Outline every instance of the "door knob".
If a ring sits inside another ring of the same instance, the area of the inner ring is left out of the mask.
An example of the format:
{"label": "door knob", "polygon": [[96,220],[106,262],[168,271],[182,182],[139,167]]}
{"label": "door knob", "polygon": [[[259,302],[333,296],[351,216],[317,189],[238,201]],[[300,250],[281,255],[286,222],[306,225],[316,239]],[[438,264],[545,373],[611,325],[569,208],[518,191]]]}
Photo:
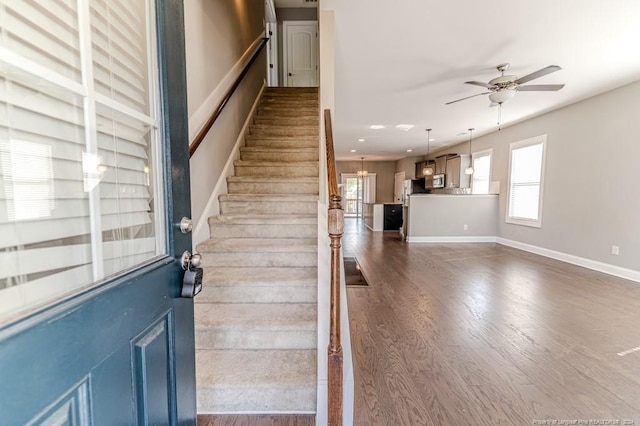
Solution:
{"label": "door knob", "polygon": [[293,73],[288,73],[288,77],[289,75],[291,78],[292,74]]}
{"label": "door knob", "polygon": [[183,217],[180,222],[179,227],[180,225],[180,231],[184,234],[190,233],[192,231],[193,227],[192,221],[191,219],[187,217]]}

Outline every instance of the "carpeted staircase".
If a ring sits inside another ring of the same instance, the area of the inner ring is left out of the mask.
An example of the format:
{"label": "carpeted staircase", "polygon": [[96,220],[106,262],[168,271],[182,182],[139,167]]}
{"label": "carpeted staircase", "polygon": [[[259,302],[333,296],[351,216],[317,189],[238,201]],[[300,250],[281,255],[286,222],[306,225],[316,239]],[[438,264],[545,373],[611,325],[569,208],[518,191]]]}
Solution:
{"label": "carpeted staircase", "polygon": [[241,159],[235,162],[235,175],[228,178],[228,194],[220,195],[220,215],[209,219],[211,239],[197,246],[204,268],[203,292],[195,298],[196,356],[198,413],[312,413],[316,411],[317,285],[317,223],[319,131],[318,93],[316,88],[267,88],[241,148]]}

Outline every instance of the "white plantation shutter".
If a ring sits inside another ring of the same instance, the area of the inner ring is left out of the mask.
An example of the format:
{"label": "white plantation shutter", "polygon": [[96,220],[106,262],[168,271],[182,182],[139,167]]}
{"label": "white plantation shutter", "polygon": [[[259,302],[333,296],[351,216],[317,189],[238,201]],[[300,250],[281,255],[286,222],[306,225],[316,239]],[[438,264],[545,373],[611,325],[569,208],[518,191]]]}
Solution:
{"label": "white plantation shutter", "polygon": [[539,227],[541,222],[542,183],[543,179],[543,168],[546,137],[539,137],[511,144],[510,155],[509,194],[507,206],[507,222]]}
{"label": "white plantation shutter", "polygon": [[156,87],[155,56],[152,11],[146,0],[0,0],[0,315],[57,297],[134,266],[164,252],[164,243],[160,197],[153,192],[157,189],[158,127],[155,100]]}

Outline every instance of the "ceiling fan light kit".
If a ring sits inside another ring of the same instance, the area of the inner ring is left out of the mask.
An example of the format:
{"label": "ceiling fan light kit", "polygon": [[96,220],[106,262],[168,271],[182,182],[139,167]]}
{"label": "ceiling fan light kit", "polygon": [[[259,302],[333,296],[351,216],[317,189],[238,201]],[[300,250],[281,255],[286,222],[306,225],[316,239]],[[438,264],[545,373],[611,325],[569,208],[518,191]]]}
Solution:
{"label": "ceiling fan light kit", "polygon": [[498,91],[490,94],[489,97],[490,101],[494,103],[501,104],[513,98],[515,94],[516,90],[514,89],[506,89],[504,90]]}
{"label": "ceiling fan light kit", "polygon": [[497,66],[496,68],[502,75],[492,79],[487,83],[476,81],[468,81],[464,84],[468,84],[483,87],[489,90],[489,91],[459,99],[446,103],[447,105],[474,97],[488,94],[491,101],[499,104],[507,101],[514,97],[516,91],[557,91],[563,88],[564,84],[533,85],[525,86],[522,84],[562,69],[556,65],[551,65],[519,78],[515,75],[504,75],[504,73],[511,65],[506,63]]}

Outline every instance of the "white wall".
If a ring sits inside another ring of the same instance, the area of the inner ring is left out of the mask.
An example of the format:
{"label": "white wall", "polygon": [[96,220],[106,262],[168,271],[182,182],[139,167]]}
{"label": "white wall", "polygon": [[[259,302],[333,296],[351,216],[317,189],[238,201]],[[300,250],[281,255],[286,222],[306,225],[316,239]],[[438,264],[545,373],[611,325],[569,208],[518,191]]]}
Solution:
{"label": "white wall", "polygon": [[[264,34],[264,3],[249,0],[225,1],[190,0],[184,1],[189,122],[190,142],[215,108],[240,72]],[[198,232],[194,234],[194,244],[207,238],[206,218],[217,213],[217,204],[211,195],[218,182],[224,183],[223,171],[254,102],[266,80],[266,55],[264,50],[239,87],[190,162],[191,180],[192,218],[196,224],[205,225],[195,228]]]}
{"label": "white wall", "polygon": [[[492,180],[500,181],[500,203],[497,237],[640,272],[640,188],[637,175],[640,164],[640,140],[638,128],[640,105],[640,81],[529,120],[473,140],[473,152],[493,147]],[[505,223],[509,153],[509,143],[547,134],[546,168],[541,229]],[[467,142],[433,154],[438,155],[448,152],[467,152]],[[620,246],[620,256],[611,255],[611,245]]]}

